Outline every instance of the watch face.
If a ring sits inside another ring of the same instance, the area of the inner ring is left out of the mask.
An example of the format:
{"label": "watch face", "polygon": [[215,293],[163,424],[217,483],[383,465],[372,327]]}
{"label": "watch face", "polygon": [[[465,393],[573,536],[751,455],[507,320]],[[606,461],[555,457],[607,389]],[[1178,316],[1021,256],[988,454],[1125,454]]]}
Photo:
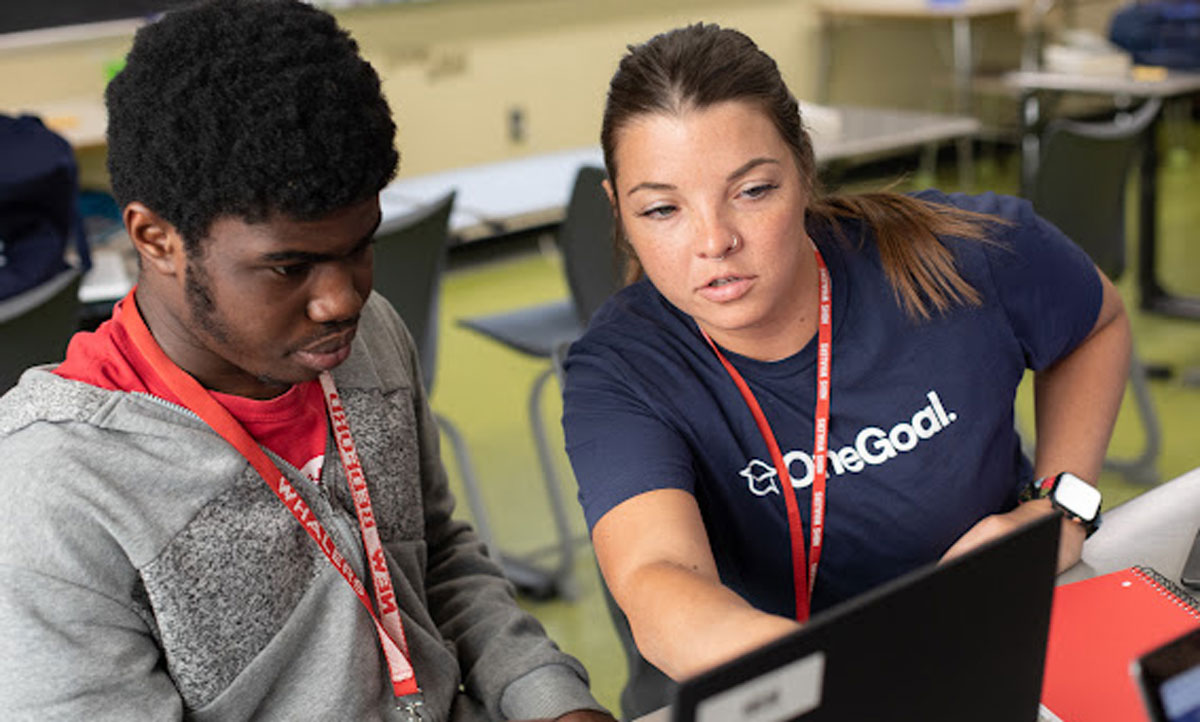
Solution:
{"label": "watch face", "polygon": [[1101,501],[1101,495],[1098,489],[1074,475],[1069,473],[1062,473],[1059,478],[1052,493],[1054,502],[1063,509],[1084,521],[1093,521],[1100,511]]}

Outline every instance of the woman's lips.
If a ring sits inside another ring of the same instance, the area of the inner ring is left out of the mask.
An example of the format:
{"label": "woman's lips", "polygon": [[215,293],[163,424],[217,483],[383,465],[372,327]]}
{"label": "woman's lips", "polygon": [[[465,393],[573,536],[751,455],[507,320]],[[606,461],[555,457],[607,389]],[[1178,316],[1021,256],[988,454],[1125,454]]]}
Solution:
{"label": "woman's lips", "polygon": [[712,279],[706,284],[697,288],[697,293],[706,300],[716,303],[726,303],[742,297],[749,291],[755,279],[751,276],[742,276],[731,274]]}

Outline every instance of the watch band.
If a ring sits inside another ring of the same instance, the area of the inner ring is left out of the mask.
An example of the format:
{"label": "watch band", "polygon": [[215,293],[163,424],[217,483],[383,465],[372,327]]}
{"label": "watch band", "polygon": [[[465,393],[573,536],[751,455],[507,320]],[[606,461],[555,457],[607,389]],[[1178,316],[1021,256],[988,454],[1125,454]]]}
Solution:
{"label": "watch band", "polygon": [[1048,497],[1054,509],[1068,519],[1080,525],[1085,529],[1086,537],[1089,537],[1097,531],[1101,523],[1101,515],[1098,510],[1093,520],[1083,519],[1059,503],[1052,493],[1062,473],[1030,481],[1022,490],[1019,495],[1019,502],[1025,502]]}
{"label": "watch band", "polygon": [[1045,498],[1053,487],[1056,476],[1048,476],[1040,479],[1031,480],[1020,492],[1018,499],[1021,503],[1038,499]]}

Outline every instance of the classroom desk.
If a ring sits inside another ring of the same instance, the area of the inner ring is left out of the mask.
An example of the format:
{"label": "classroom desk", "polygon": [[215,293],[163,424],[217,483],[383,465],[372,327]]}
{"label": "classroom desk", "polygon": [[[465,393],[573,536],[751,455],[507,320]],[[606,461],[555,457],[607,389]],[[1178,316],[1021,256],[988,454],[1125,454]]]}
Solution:
{"label": "classroom desk", "polygon": [[[1039,157],[1039,137],[1043,126],[1042,111],[1043,96],[1055,97],[1063,92],[1112,96],[1122,105],[1128,105],[1132,99],[1149,98],[1168,99],[1183,96],[1200,94],[1200,73],[1172,71],[1161,81],[1135,80],[1127,76],[1084,75],[1038,71],[1020,71],[1006,74],[1005,83],[1020,92],[1021,184],[1023,195],[1031,187]],[[1200,318],[1200,299],[1172,294],[1162,286],[1157,277],[1158,165],[1157,128],[1161,120],[1161,111],[1143,138],[1139,175],[1138,244],[1138,284],[1141,308],[1162,314],[1193,319]]]}
{"label": "classroom desk", "polygon": [[77,150],[103,148],[106,143],[106,110],[103,102],[85,98],[78,98],[39,104],[35,107],[24,107],[4,111],[11,114],[32,113],[41,118],[46,126],[62,136]]}
{"label": "classroom desk", "polygon": [[[1085,544],[1081,561],[1058,576],[1058,584],[1074,582],[1137,565],[1149,566],[1174,582],[1179,583],[1182,567],[1200,523],[1200,466],[1170,481],[1153,488],[1105,513],[1101,527]],[[670,710],[668,706],[638,718],[635,722],[669,722]],[[1039,721],[1052,719],[1039,716]]]}
{"label": "classroom desk", "polygon": [[[577,169],[585,165],[603,166],[602,152],[597,145],[395,180],[382,190],[380,198],[383,221],[404,215],[455,190],[457,195],[449,227],[455,242],[465,242],[554,226],[561,221]],[[836,125],[815,125],[812,131],[815,157],[819,166],[851,158],[885,154],[975,135],[981,126],[975,118],[900,110],[847,107],[838,107]],[[122,278],[120,272],[132,270],[125,245],[117,241],[92,253],[96,268],[84,278],[80,293],[81,300],[92,303],[115,300],[123,296],[133,282],[133,277]]]}

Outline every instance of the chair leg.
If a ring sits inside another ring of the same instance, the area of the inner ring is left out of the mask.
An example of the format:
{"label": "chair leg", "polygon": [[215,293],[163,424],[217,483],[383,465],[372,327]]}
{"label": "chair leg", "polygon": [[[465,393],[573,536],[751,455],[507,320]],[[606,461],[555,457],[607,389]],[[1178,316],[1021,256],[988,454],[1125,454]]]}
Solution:
{"label": "chair leg", "polygon": [[555,372],[552,366],[541,372],[535,380],[531,389],[528,408],[531,427],[541,467],[543,479],[556,531],[559,561],[553,573],[558,591],[564,598],[573,599],[576,595],[573,572],[574,562],[574,545],[571,537],[569,521],[561,491],[558,475],[555,470],[554,459],[546,434],[541,415],[541,398],[544,387]]}
{"label": "chair leg", "polygon": [[495,539],[490,522],[490,518],[483,500],[481,490],[466,448],[465,441],[456,426],[447,418],[435,412],[433,418],[450,443],[462,480],[469,508],[473,517],[475,531],[488,548],[490,553],[494,559],[499,559],[499,551],[495,544]]}
{"label": "chair leg", "polygon": [[527,561],[501,550],[496,542],[480,486],[468,453],[465,441],[461,433],[449,419],[434,412],[435,421],[449,442],[461,476],[467,500],[474,522],[476,532],[489,551],[489,555],[501,566],[506,576],[521,593],[535,599],[551,599],[558,593],[555,575],[540,570]]}

